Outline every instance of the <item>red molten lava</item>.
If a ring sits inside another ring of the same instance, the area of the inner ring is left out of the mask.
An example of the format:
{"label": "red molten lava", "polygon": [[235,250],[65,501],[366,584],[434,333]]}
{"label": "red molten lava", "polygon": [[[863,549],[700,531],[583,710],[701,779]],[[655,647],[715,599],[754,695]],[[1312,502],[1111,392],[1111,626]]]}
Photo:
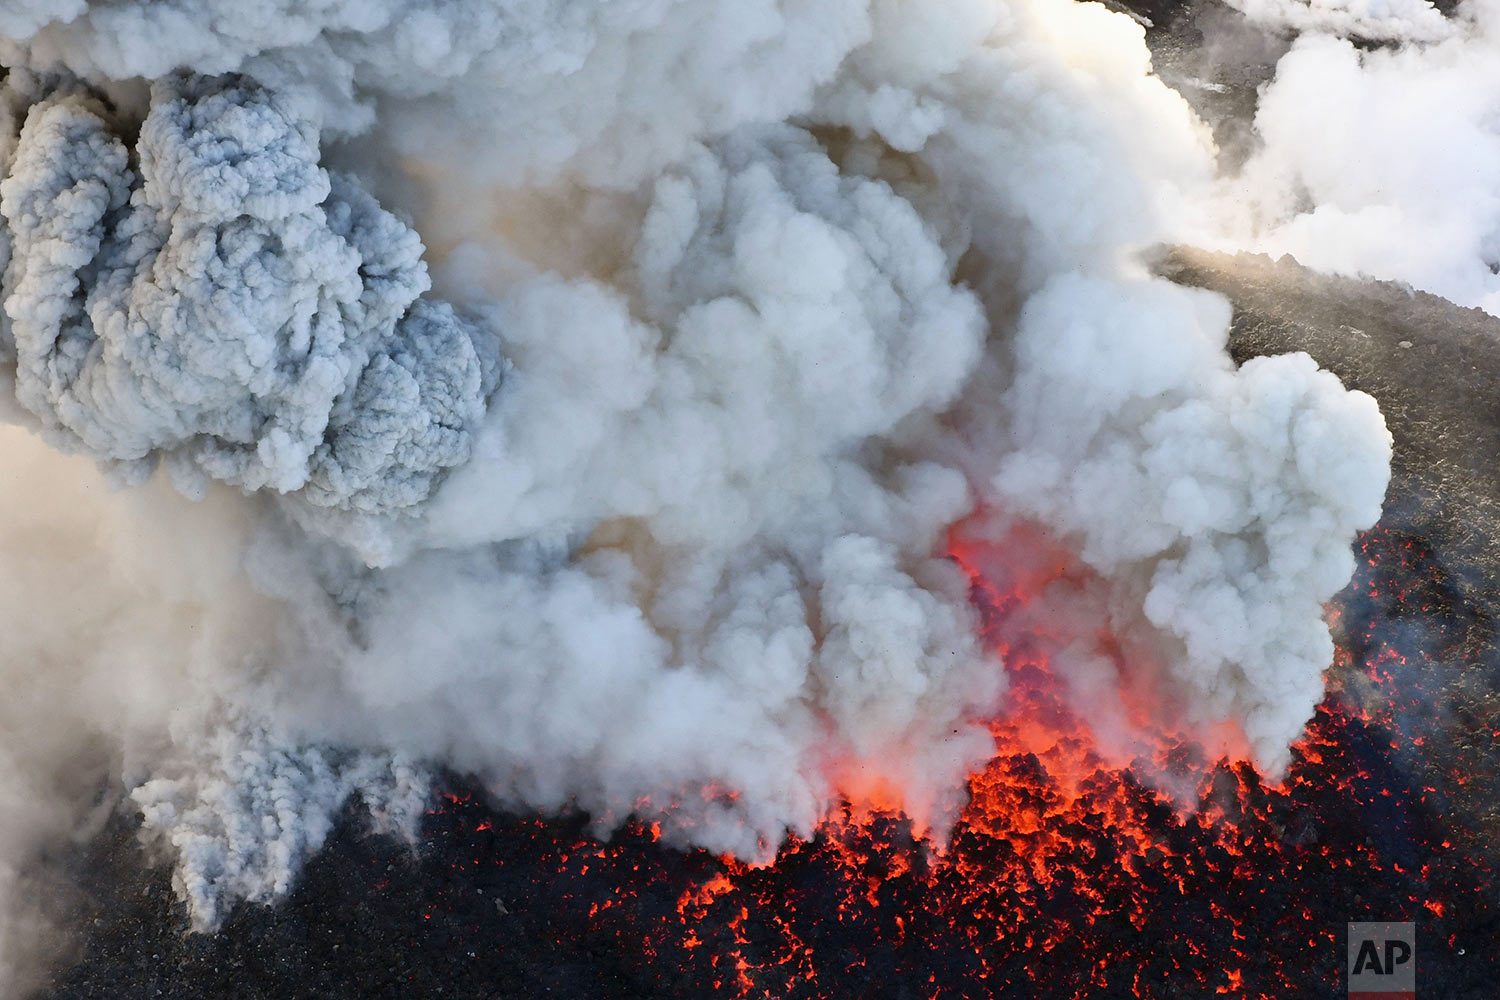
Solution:
{"label": "red molten lava", "polygon": [[[1004,659],[1011,682],[1007,714],[993,723],[997,755],[970,783],[970,801],[943,850],[913,836],[910,822],[893,810],[863,805],[830,818],[814,840],[789,842],[772,865],[754,869],[729,859],[670,851],[639,823],[604,845],[557,821],[515,820],[506,829],[452,834],[491,894],[504,895],[513,922],[553,899],[546,925],[581,949],[611,956],[621,995],[864,998],[1314,997],[1342,991],[1345,925],[1356,920],[1417,920],[1421,976],[1436,997],[1490,996],[1500,968],[1491,946],[1500,936],[1493,857],[1482,848],[1485,775],[1465,771],[1451,713],[1432,711],[1476,644],[1440,573],[1411,540],[1379,530],[1362,541],[1367,561],[1331,613],[1340,650],[1329,689],[1280,784],[1269,784],[1219,738],[1169,732],[1149,701],[1152,671],[1121,675],[1121,718],[1139,727],[1128,739],[1099,740],[1073,709],[1079,695],[1048,664],[1048,619],[1022,598],[1060,585],[1086,591],[1090,582],[1040,540],[1003,587],[986,571],[983,544],[955,545],[955,556],[970,573],[986,639]],[[1124,662],[1140,647],[1100,634],[1097,647]],[[1500,730],[1488,715],[1462,723]]]}

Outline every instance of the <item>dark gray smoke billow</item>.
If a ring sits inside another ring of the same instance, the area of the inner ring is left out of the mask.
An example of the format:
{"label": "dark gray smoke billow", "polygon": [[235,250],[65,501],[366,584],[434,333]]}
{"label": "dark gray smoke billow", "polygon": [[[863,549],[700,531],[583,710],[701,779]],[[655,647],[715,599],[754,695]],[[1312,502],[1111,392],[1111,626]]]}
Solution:
{"label": "dark gray smoke billow", "polygon": [[133,147],[123,140],[100,101],[72,85],[31,103],[14,142],[0,200],[9,250],[0,358],[15,365],[15,399],[35,416],[46,438],[121,466],[130,480],[143,479],[159,459],[191,493],[205,475],[250,491],[299,492],[310,504],[378,513],[406,510],[426,500],[437,474],[468,459],[471,436],[499,374],[493,338],[460,319],[447,304],[420,298],[430,286],[418,236],[347,178],[322,169],[316,131],[263,88],[250,82],[189,78],[158,81]]}

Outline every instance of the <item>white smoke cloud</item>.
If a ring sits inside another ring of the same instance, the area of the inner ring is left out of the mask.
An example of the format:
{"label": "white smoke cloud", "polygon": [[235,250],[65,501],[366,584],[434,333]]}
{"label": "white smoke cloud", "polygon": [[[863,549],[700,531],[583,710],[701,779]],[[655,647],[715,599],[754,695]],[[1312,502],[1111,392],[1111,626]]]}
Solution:
{"label": "white smoke cloud", "polygon": [[[1101,576],[1107,615],[1149,645],[1193,724],[1239,727],[1262,766],[1277,769],[1317,699],[1330,648],[1320,606],[1349,576],[1349,537],[1378,516],[1390,445],[1375,405],[1297,356],[1232,368],[1223,350],[1229,315],[1223,301],[1143,277],[1137,252],[1181,233],[1215,169],[1206,130],[1151,73],[1139,26],[1099,7],[1040,0],[769,2],[330,4],[306,10],[182,2],[36,5],[0,12],[8,107],[0,201],[8,259],[0,340],[19,419],[61,448],[89,455],[138,485],[107,496],[100,476],[7,431],[6,486],[30,527],[0,537],[0,577],[20,612],[0,667],[32,705],[10,738],[0,798],[50,787],[80,746],[97,747],[84,785],[127,795],[177,857],[176,884],[199,927],[212,927],[234,900],[283,893],[353,790],[393,828],[410,830],[426,764],[476,773],[500,799],[546,810],[581,805],[606,830],[630,812],[661,819],[668,840],[765,861],[789,832],[807,836],[841,795],[892,794],[940,839],[993,746],[984,721],[1004,707],[1004,667],[980,646],[966,578],[944,551],[950,527],[977,509],[1044,523]],[[0,828],[0,863],[19,868],[58,808]],[[1080,658],[1071,676],[1082,700],[1103,706],[1110,670]],[[159,461],[196,505],[148,475]],[[436,300],[416,232],[436,251]],[[410,212],[413,230],[366,191]]]}
{"label": "white smoke cloud", "polygon": [[1435,41],[1450,37],[1454,29],[1441,11],[1428,0],[1229,0],[1230,6],[1242,12],[1253,22],[1271,29],[1357,37],[1369,41]]}
{"label": "white smoke cloud", "polygon": [[1337,34],[1304,34],[1280,60],[1256,111],[1255,128],[1264,145],[1232,185],[1249,196],[1229,242],[1272,254],[1289,253],[1308,266],[1345,275],[1397,280],[1500,316],[1500,122],[1495,115],[1495,80],[1500,78],[1500,5],[1491,0],[1467,0],[1440,36],[1424,30],[1425,19],[1401,19],[1390,34],[1406,44],[1364,51]]}
{"label": "white smoke cloud", "polygon": [[[284,616],[275,603],[254,590],[241,568],[241,553],[262,505],[213,489],[201,503],[188,502],[159,480],[119,494],[82,458],[61,456],[20,428],[2,427],[0,441],[5,456],[0,495],[7,516],[0,525],[0,597],[7,611],[7,625],[0,633],[0,721],[5,765],[0,773],[0,868],[6,879],[27,877],[41,847],[79,830],[97,802],[109,806],[163,760],[174,729],[198,740],[214,730],[217,701],[242,688],[261,666],[260,658]],[[11,983],[31,935],[16,906],[26,899],[24,881],[0,909],[1,973]]]}
{"label": "white smoke cloud", "polygon": [[1254,359],[1235,372],[1224,348],[1229,311],[1221,298],[1158,281],[1126,286],[1064,275],[1027,302],[1015,337],[1019,373],[1009,393],[1016,445],[994,481],[994,489],[1018,509],[1077,539],[1081,558],[1135,600],[1113,602],[1140,611],[1169,643],[1162,651],[1169,690],[1193,723],[1238,720],[1259,764],[1275,772],[1289,762],[1289,748],[1322,697],[1322,672],[1334,653],[1327,630],[1316,617],[1298,613],[1337,590],[1354,571],[1349,535],[1378,518],[1388,478],[1389,441],[1371,430],[1383,425],[1372,398],[1348,391],[1304,354]]}
{"label": "white smoke cloud", "polygon": [[815,87],[831,78],[845,56],[871,34],[865,0],[656,0],[604,5],[578,0],[456,0],[341,0],[313,5],[288,0],[248,6],[235,0],[95,3],[41,3],[0,13],[0,61],[46,72],[62,70],[92,80],[155,79],[185,67],[207,74],[244,73],[275,88],[320,126],[346,134],[377,127],[390,153],[439,158],[450,168],[497,184],[549,178],[561,171],[580,172],[594,185],[629,188],[686,150],[696,139],[748,123],[780,121],[810,108]]}

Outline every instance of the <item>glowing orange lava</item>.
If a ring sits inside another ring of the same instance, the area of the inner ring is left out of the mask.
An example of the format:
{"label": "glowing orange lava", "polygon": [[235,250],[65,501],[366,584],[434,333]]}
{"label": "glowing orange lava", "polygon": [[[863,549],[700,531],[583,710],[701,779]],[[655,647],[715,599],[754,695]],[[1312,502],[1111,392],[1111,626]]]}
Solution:
{"label": "glowing orange lava", "polygon": [[[1344,926],[1350,920],[1416,920],[1434,996],[1488,996],[1500,968],[1488,945],[1500,938],[1494,856],[1481,846],[1483,823],[1455,822],[1472,794],[1481,807],[1494,779],[1464,771],[1449,716],[1427,709],[1441,702],[1444,663],[1459,677],[1473,623],[1432,614],[1451,605],[1442,576],[1407,539],[1376,531],[1362,542],[1368,561],[1331,613],[1340,650],[1328,691],[1281,782],[1270,785],[1243,759],[1205,751],[1192,737],[1166,731],[1146,708],[1131,716],[1157,737],[1146,755],[1121,761],[1117,745],[1104,749],[1069,707],[1067,687],[1007,617],[1025,604],[967,561],[986,638],[1006,660],[1008,714],[992,723],[998,752],[970,782],[970,800],[944,849],[936,850],[891,806],[864,802],[830,817],[814,840],[788,842],[772,865],[761,867],[661,847],[658,832],[639,822],[607,845],[539,820],[515,821],[505,831],[454,833],[481,864],[484,846],[512,861],[490,860],[494,890],[525,898],[559,898],[580,917],[568,934],[616,956],[626,979],[661,996],[763,998],[1170,998],[1221,996],[1278,999],[1333,995],[1342,988]],[[1037,592],[1075,572],[1039,545],[1017,580]],[[1489,739],[1496,717],[1477,714],[1465,724]],[[1392,627],[1415,616],[1423,628]],[[1123,701],[1141,693],[1127,681]]]}

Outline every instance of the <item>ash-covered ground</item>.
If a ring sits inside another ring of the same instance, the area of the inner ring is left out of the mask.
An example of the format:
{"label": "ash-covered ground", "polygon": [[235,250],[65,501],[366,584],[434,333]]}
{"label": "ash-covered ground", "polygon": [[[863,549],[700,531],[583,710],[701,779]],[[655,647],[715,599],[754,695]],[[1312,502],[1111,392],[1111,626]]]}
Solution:
{"label": "ash-covered ground", "polygon": [[[1396,443],[1386,518],[1360,542],[1360,571],[1332,608],[1340,651],[1329,691],[1284,785],[1267,789],[1248,767],[1219,767],[1200,791],[1199,814],[1182,816],[1126,773],[1102,772],[1076,806],[1056,812],[1044,763],[1023,753],[999,760],[989,773],[1007,789],[1009,815],[1042,817],[1035,830],[964,821],[945,860],[934,860],[897,819],[879,818],[792,848],[772,868],[751,870],[665,849],[638,827],[603,845],[586,836],[582,819],[541,820],[492,810],[458,777],[435,803],[417,847],[366,834],[354,808],[287,900],[273,907],[240,905],[216,935],[190,935],[164,868],[148,868],[128,817],[117,814],[91,843],[52,858],[71,949],[35,996],[55,1000],[104,998],[687,997],[1311,997],[1341,992],[1347,920],[1416,920],[1419,990],[1446,1000],[1489,1000],[1500,980],[1500,890],[1495,875],[1500,789],[1500,672],[1495,651],[1496,539],[1500,537],[1500,403],[1500,320],[1395,286],[1321,277],[1290,262],[1176,251],[1159,265],[1174,281],[1221,290],[1236,304],[1232,349],[1237,359],[1301,349],[1380,402]],[[1122,824],[1150,842],[1121,849]]]}

